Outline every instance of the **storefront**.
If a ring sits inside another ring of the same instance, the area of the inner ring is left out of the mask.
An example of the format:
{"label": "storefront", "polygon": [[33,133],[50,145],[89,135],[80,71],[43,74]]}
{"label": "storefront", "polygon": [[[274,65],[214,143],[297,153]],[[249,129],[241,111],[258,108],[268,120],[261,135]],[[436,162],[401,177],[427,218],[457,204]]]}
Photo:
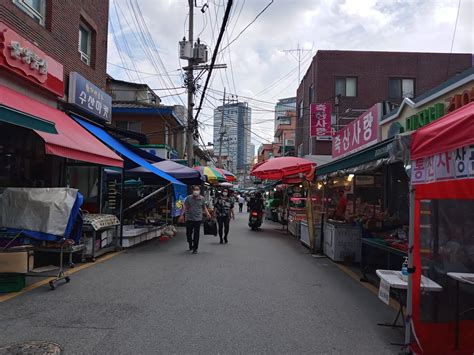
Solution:
{"label": "storefront", "polygon": [[[72,252],[84,250],[80,230],[76,227],[80,225],[78,211],[82,204],[82,195],[76,186],[68,184],[66,165],[84,162],[90,165],[99,165],[123,168],[123,160],[58,108],[60,100],[64,95],[64,76],[62,64],[50,57],[39,48],[0,22],[0,160],[0,191],[5,198],[0,199],[3,211],[17,211],[2,220],[0,242],[2,246],[17,247],[28,244],[28,252],[20,252],[21,256],[30,254],[31,250],[53,253],[61,251],[66,247],[64,240],[74,240],[74,248],[68,248]],[[46,214],[44,218],[34,218],[26,212],[35,213],[35,209],[26,207],[48,201],[53,205],[55,200],[52,195],[69,202],[61,205],[58,221],[58,214]],[[22,200],[26,208],[20,209],[7,205]],[[5,272],[15,272],[7,268]],[[31,269],[35,263],[29,263]]]}

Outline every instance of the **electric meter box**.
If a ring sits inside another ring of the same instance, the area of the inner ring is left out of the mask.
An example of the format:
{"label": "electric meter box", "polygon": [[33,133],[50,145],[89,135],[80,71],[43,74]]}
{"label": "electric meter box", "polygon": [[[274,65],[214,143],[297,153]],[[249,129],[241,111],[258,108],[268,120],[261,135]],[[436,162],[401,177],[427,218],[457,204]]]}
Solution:
{"label": "electric meter box", "polygon": [[194,54],[193,52],[192,43],[184,40],[179,42],[179,53],[180,59],[192,59]]}
{"label": "electric meter box", "polygon": [[194,57],[198,63],[206,63],[208,60],[208,48],[205,44],[197,43],[194,47]]}

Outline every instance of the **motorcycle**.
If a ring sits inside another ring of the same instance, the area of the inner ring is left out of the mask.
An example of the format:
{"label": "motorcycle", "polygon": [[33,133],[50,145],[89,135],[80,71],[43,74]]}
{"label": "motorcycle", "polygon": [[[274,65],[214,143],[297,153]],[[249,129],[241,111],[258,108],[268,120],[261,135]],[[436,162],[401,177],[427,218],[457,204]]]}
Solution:
{"label": "motorcycle", "polygon": [[250,227],[252,231],[256,231],[262,224],[262,213],[263,212],[254,210],[250,212],[249,219],[249,227]]}

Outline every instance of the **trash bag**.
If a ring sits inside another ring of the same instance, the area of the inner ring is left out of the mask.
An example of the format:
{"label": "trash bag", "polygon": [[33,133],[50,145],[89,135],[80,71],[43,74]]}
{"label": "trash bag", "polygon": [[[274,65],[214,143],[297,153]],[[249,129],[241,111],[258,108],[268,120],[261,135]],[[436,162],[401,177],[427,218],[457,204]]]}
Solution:
{"label": "trash bag", "polygon": [[204,235],[210,235],[217,236],[217,224],[215,220],[211,219],[209,220],[204,221]]}

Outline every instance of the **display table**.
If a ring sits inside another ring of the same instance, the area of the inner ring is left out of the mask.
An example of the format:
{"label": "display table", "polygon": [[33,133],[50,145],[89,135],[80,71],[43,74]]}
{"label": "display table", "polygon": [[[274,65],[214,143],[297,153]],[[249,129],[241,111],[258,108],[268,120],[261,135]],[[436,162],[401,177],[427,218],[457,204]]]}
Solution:
{"label": "display table", "polygon": [[[402,277],[401,271],[395,270],[376,270],[376,275],[382,280],[389,284],[390,288],[394,290],[394,294],[396,299],[399,304],[399,309],[395,319],[392,323],[378,323],[378,325],[383,326],[389,326],[393,328],[399,328],[405,326],[405,318],[403,310],[405,306],[405,300],[404,293],[408,288],[408,281],[403,280]],[[432,280],[422,275],[421,278],[421,290],[428,292],[441,292],[444,288]],[[398,325],[398,320],[401,315],[403,323],[402,325]]]}
{"label": "display table", "polygon": [[[407,256],[407,253],[399,249],[391,247],[385,243],[383,239],[371,238],[361,238],[361,256],[360,265],[362,276],[361,281],[366,282],[368,281],[367,274],[371,268],[374,270],[378,267],[382,267],[386,269],[390,269],[396,267],[401,267],[403,262],[403,258]],[[373,258],[374,253],[378,253],[382,255],[383,259],[383,263],[379,263],[382,265],[374,265],[373,262],[376,258]],[[394,258],[398,261],[397,265],[391,265]]]}
{"label": "display table", "polygon": [[118,234],[117,230],[120,222],[116,216],[104,214],[85,214],[83,218],[83,237],[86,248],[84,255],[94,261],[99,256],[108,252],[115,250],[116,246],[116,238]]}
{"label": "display table", "polygon": [[447,272],[447,276],[456,281],[456,296],[455,319],[456,323],[455,330],[455,349],[457,350],[459,349],[460,323],[460,318],[463,314],[474,311],[474,308],[468,309],[460,313],[460,301],[459,296],[460,292],[459,287],[460,289],[460,283],[466,284],[472,286],[474,285],[474,273],[469,273]]}

